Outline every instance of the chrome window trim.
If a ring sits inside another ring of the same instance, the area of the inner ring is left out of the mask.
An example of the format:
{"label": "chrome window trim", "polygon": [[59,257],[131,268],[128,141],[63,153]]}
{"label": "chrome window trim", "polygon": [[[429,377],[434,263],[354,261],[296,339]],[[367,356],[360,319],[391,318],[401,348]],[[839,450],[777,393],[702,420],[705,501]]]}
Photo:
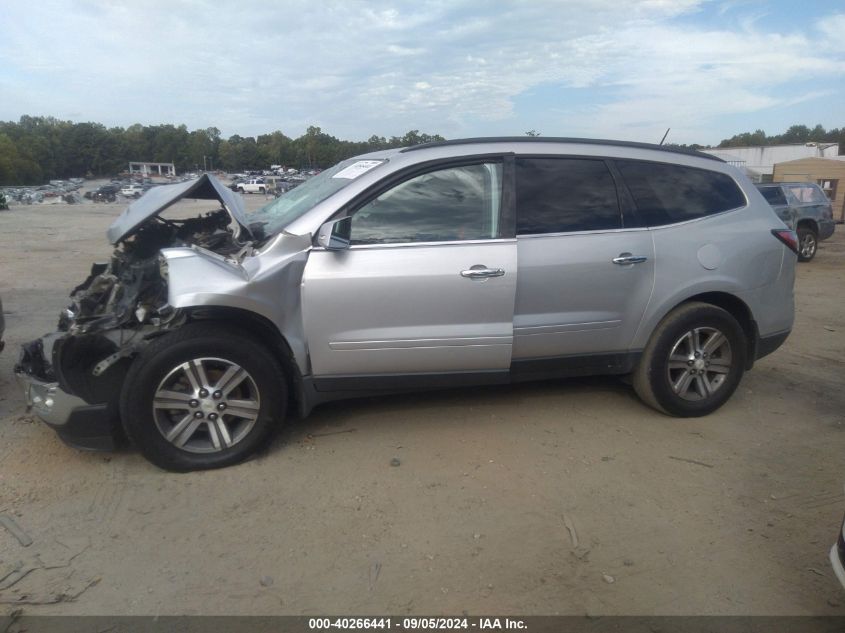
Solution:
{"label": "chrome window trim", "polygon": [[531,239],[549,237],[556,237],[576,235],[595,234],[611,234],[623,232],[646,231],[650,229],[647,227],[632,227],[628,228],[606,229],[598,229],[578,231],[547,233],[539,233],[521,234],[517,235],[517,239],[529,238]]}

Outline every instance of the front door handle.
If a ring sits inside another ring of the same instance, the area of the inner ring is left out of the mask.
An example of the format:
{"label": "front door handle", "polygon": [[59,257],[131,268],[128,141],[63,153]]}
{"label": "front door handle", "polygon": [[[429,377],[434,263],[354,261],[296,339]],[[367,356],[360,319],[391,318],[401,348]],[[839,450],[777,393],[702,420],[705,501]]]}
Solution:
{"label": "front door handle", "polygon": [[612,263],[619,265],[629,265],[643,263],[647,261],[647,257],[643,256],[635,256],[630,253],[626,252],[621,254],[617,257],[612,259]]}
{"label": "front door handle", "polygon": [[473,279],[485,279],[493,277],[499,277],[504,275],[505,271],[500,268],[489,268],[483,265],[473,265],[470,269],[461,271],[460,275],[463,277]]}

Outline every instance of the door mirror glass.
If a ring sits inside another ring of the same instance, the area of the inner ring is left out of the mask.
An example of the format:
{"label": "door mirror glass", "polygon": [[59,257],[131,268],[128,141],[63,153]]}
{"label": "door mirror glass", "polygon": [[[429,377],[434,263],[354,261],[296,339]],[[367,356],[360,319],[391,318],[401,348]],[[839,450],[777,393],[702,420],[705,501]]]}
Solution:
{"label": "door mirror glass", "polygon": [[349,248],[350,244],[351,226],[351,216],[337,220],[328,222],[322,225],[319,230],[317,240],[319,245],[328,250],[343,250]]}

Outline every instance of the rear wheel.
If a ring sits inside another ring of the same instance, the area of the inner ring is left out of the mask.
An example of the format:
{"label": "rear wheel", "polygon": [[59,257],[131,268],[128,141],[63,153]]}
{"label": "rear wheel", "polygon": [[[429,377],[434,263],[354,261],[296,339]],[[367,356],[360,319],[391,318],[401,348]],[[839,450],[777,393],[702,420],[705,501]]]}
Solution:
{"label": "rear wheel", "polygon": [[645,403],[665,413],[680,417],[694,417],[706,415],[721,407],[735,391],[744,372],[747,346],[743,329],[729,312],[710,304],[691,302],[680,306],[664,318],[655,330],[634,375],[633,384],[637,393]]}
{"label": "rear wheel", "polygon": [[818,237],[816,233],[812,228],[804,227],[799,227],[797,231],[798,241],[798,260],[801,262],[807,262],[813,259],[816,254],[818,246]]}
{"label": "rear wheel", "polygon": [[272,430],[284,418],[287,395],[284,374],[276,358],[259,343],[244,333],[209,323],[194,323],[157,339],[146,348],[134,362],[125,381],[121,398],[121,415],[127,432],[147,459],[166,470],[185,471],[222,467],[242,461],[263,444]]}

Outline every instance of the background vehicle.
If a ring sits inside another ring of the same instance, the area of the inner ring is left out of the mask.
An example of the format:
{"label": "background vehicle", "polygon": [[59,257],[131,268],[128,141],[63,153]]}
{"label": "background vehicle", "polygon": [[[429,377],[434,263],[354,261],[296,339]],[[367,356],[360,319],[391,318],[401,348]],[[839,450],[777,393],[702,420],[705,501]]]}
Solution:
{"label": "background vehicle", "polygon": [[129,184],[123,186],[120,190],[121,195],[126,197],[139,198],[143,194],[145,190],[142,185],[133,184]]}
{"label": "background vehicle", "polygon": [[5,328],[5,321],[2,304],[2,299],[0,299],[0,351],[4,350],[5,343],[3,339]]}
{"label": "background vehicle", "polygon": [[88,197],[88,193],[90,193],[90,199],[94,202],[112,202],[116,201],[116,195],[119,190],[119,186],[115,184],[106,184],[99,187],[94,191],[85,193],[85,197]]}
{"label": "background vehicle", "polygon": [[799,241],[799,261],[804,262],[811,261],[816,254],[819,241],[827,239],[834,233],[835,227],[831,202],[817,184],[801,182],[782,182],[778,183],[756,185],[760,191],[786,225],[796,231]]}
{"label": "background vehicle", "polygon": [[236,190],[242,193],[259,193],[263,194],[267,191],[267,186],[262,178],[252,179],[236,184]]}
{"label": "background vehicle", "polygon": [[[750,181],[726,163],[708,155],[624,142],[519,138],[452,141],[379,152],[341,162],[247,217],[242,199],[209,176],[155,190],[128,208],[106,232],[117,248],[110,264],[93,266],[90,277],[76,289],[55,333],[26,344],[16,372],[36,413],[70,442],[103,447],[116,429],[124,428],[150,461],[174,470],[220,467],[242,460],[260,446],[291,409],[303,415],[322,402],[360,395],[476,384],[496,384],[594,374],[632,375],[634,388],[645,404],[676,417],[705,416],[730,399],[746,370],[782,344],[792,328],[796,235],[785,227]],[[218,200],[222,207],[196,219],[163,222],[158,215],[183,196]]]}

